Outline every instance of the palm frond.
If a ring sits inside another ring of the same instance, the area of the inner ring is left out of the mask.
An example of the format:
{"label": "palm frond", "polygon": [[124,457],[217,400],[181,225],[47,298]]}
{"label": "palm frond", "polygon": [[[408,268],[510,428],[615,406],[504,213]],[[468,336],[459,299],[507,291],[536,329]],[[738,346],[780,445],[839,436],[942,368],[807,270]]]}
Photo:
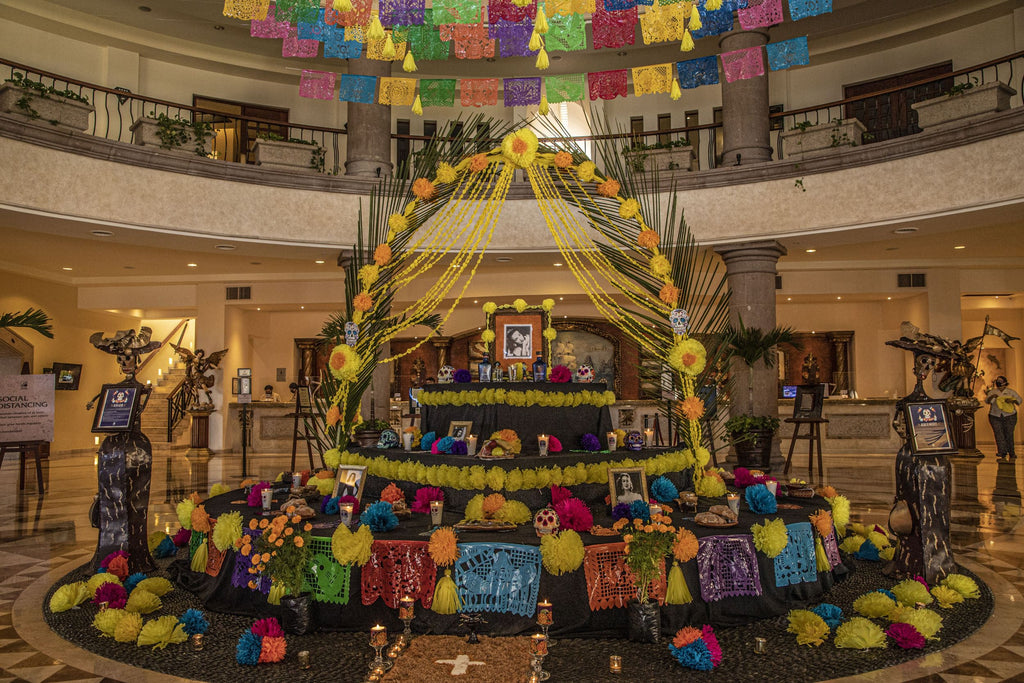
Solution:
{"label": "palm frond", "polygon": [[40,309],[29,308],[23,312],[9,313],[0,314],[0,329],[11,328],[24,328],[31,329],[48,338],[53,338],[51,319],[45,312]]}

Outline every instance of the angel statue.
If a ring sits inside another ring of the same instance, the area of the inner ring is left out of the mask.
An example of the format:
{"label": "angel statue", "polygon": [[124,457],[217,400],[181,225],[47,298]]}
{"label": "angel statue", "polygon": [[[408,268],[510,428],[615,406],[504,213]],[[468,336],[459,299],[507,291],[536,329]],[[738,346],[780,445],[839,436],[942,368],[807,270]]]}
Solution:
{"label": "angel statue", "polygon": [[200,407],[200,391],[205,395],[207,408],[213,409],[212,393],[211,389],[215,383],[215,377],[206,373],[217,368],[229,349],[224,349],[206,356],[204,349],[198,349],[194,353],[187,348],[174,344],[169,344],[185,364],[186,373],[183,390],[189,398],[188,405],[191,409]]}

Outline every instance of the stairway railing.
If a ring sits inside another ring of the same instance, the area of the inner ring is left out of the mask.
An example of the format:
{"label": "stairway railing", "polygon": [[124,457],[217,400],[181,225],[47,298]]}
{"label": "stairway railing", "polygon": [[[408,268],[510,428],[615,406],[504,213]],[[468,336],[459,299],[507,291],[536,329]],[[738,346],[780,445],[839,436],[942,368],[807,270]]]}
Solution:
{"label": "stairway railing", "polygon": [[179,421],[183,419],[187,412],[191,395],[185,391],[185,378],[183,378],[175,387],[168,397],[167,408],[167,439],[168,443],[173,443],[173,432]]}

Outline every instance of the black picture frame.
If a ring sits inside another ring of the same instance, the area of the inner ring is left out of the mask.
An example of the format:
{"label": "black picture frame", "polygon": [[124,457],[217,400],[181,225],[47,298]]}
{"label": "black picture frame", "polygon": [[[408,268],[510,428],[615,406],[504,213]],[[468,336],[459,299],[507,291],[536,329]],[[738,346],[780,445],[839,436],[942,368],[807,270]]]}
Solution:
{"label": "black picture frame", "polygon": [[79,390],[82,368],[81,364],[54,362],[52,370],[54,376],[55,390],[75,391]]}
{"label": "black picture frame", "polygon": [[[608,468],[610,500],[612,507],[621,502],[631,503],[635,500],[649,501],[645,467],[629,467],[627,468]],[[629,479],[629,491],[622,484],[623,478]],[[619,500],[625,497],[625,500]]]}
{"label": "black picture frame", "polygon": [[933,399],[928,401],[910,402],[903,405],[907,435],[907,442],[913,455],[929,456],[934,455],[953,455],[958,453],[950,424],[946,400]]}
{"label": "black picture frame", "polygon": [[144,387],[135,385],[115,384],[104,384],[98,401],[92,429],[92,433],[116,433],[132,431],[137,418]]}
{"label": "black picture frame", "polygon": [[794,401],[793,419],[811,420],[816,419],[820,419],[822,415],[824,396],[824,384],[801,385],[797,386]]}

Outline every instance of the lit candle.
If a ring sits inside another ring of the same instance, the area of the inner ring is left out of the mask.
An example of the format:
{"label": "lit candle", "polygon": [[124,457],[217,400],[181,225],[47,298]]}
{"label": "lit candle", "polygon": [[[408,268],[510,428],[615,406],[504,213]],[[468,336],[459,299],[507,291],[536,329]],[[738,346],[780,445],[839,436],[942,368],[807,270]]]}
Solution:
{"label": "lit candle", "polygon": [[354,504],[350,502],[346,502],[339,505],[339,511],[341,524],[347,527],[351,524],[354,511]]}
{"label": "lit candle", "polygon": [[443,510],[444,502],[439,500],[434,500],[430,502],[431,522],[433,526],[440,526],[442,522]]}
{"label": "lit candle", "polygon": [[478,439],[477,435],[468,435],[465,439],[467,450],[467,455],[471,456],[475,455],[477,444]]}
{"label": "lit candle", "polygon": [[727,493],[727,500],[729,508],[731,509],[733,513],[738,515],[739,511],[739,495],[736,493]]}
{"label": "lit candle", "polygon": [[162,369],[158,368],[158,378],[162,377]]}
{"label": "lit candle", "polygon": [[298,664],[300,669],[306,670],[311,668],[310,659],[310,652],[305,650],[298,652]]}
{"label": "lit candle", "polygon": [[405,451],[411,451],[412,449],[413,434],[408,432],[403,434],[403,446]]}
{"label": "lit candle", "polygon": [[531,653],[536,656],[541,657],[547,656],[548,652],[547,641],[548,640],[546,636],[538,633],[533,635],[531,638]]}
{"label": "lit candle", "polygon": [[371,647],[386,647],[388,643],[388,636],[386,627],[378,624],[371,628],[370,641]]}
{"label": "lit candle", "polygon": [[168,358],[168,366],[173,368],[174,360],[173,356]]}
{"label": "lit candle", "polygon": [[622,660],[621,656],[615,655],[610,655],[610,672],[614,674],[622,674]]}
{"label": "lit candle", "polygon": [[261,497],[262,507],[264,511],[269,511],[271,508],[273,494],[273,490],[269,487],[261,490]]}
{"label": "lit candle", "polygon": [[649,502],[649,510],[651,515],[659,515],[662,513],[662,509],[661,505],[656,502]]}
{"label": "lit candle", "polygon": [[538,437],[539,455],[542,456],[548,456],[549,436],[541,433]]}
{"label": "lit candle", "polygon": [[606,435],[608,450],[611,451],[615,451],[618,445],[617,442],[617,434],[613,431],[609,431]]}
{"label": "lit candle", "polygon": [[644,430],[645,444],[647,448],[653,447],[654,443],[654,430],[649,428]]}
{"label": "lit candle", "polygon": [[400,598],[399,615],[399,620],[412,620],[414,617],[414,611],[415,599],[407,595]]}
{"label": "lit candle", "polygon": [[777,491],[777,481],[771,480],[766,482],[766,486],[772,495],[776,495]]}
{"label": "lit candle", "polygon": [[755,643],[754,650],[755,654],[766,654],[767,650],[766,643],[766,639],[761,637],[755,637]]}
{"label": "lit candle", "polygon": [[553,624],[553,612],[552,603],[546,599],[538,603],[537,608],[537,624],[541,626],[549,626]]}
{"label": "lit candle", "polygon": [[204,646],[203,639],[203,634],[195,633],[197,634],[193,634],[191,638],[193,650],[198,651],[202,651]]}
{"label": "lit candle", "polygon": [[302,476],[300,472],[295,472],[292,476],[292,488],[295,489],[301,488],[301,482]]}

